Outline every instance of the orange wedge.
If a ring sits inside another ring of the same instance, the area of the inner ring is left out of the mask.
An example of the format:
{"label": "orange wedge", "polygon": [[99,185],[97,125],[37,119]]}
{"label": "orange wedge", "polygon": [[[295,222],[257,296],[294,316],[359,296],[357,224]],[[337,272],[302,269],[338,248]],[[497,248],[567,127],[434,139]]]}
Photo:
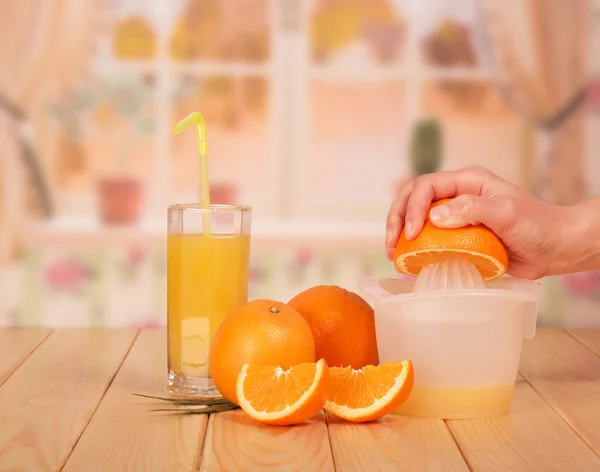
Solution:
{"label": "orange wedge", "polygon": [[293,366],[286,371],[279,367],[263,365],[244,364],[237,379],[236,392],[239,405],[245,413],[255,420],[265,424],[278,425],[291,425],[300,423],[312,417],[322,409],[327,398],[330,386],[330,377],[329,368],[322,358],[317,363],[304,363]]}
{"label": "orange wedge", "polygon": [[[403,228],[394,252],[394,262],[398,271],[408,275],[417,276],[423,267],[428,265],[447,261],[453,259],[462,259],[476,266],[484,281],[492,280],[501,276],[506,272],[508,265],[508,253],[500,239],[488,228],[482,225],[472,225],[455,229],[438,228],[427,219],[420,234],[413,240],[407,240]],[[437,201],[431,205],[430,209],[450,200],[446,199]]]}
{"label": "orange wedge", "polygon": [[327,412],[349,421],[358,423],[372,421],[382,417],[398,408],[408,397],[411,393],[414,381],[414,374],[412,362],[407,360],[400,362],[387,362],[378,366],[368,365],[356,371],[350,367],[330,367],[331,385],[329,397],[325,403],[324,408]]}

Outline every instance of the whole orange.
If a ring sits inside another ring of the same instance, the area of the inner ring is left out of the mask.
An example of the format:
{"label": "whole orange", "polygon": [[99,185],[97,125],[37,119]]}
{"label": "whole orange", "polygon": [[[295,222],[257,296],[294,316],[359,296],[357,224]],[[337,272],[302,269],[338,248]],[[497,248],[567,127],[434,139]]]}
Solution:
{"label": "whole orange", "polygon": [[374,311],[365,300],[355,293],[346,290],[338,286],[328,285],[320,285],[308,289],[300,293],[290,300],[288,304],[299,312],[307,321],[312,331],[315,341],[317,359],[324,358],[329,367],[343,367],[350,366],[356,369],[369,365],[378,365],[379,361],[374,320]]}
{"label": "whole orange", "polygon": [[226,399],[237,404],[236,387],[237,378],[243,364],[256,364],[278,366],[285,370],[294,365],[307,362],[315,362],[315,344],[312,333],[306,321],[295,309],[281,302],[260,299],[249,302],[237,308],[226,317],[217,330],[211,346],[210,359],[210,369],[215,386]]}

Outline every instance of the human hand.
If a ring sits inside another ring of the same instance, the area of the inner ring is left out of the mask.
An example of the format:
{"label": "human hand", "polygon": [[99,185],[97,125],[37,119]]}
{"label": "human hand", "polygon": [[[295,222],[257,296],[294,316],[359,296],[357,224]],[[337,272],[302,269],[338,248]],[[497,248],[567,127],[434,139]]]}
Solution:
{"label": "human hand", "polygon": [[[569,271],[565,259],[567,247],[573,241],[561,230],[572,227],[572,216],[567,207],[554,206],[537,199],[518,186],[510,183],[481,167],[470,167],[458,170],[438,172],[421,176],[409,183],[401,190],[391,206],[387,218],[386,251],[388,259],[392,260],[394,248],[403,229],[408,240],[418,236],[427,217],[435,225],[441,228],[457,228],[469,225],[483,224],[491,229],[502,241],[507,248],[509,256],[508,273],[516,277],[535,279],[548,275]],[[433,208],[428,216],[429,207],[434,200],[456,197],[446,204]]]}

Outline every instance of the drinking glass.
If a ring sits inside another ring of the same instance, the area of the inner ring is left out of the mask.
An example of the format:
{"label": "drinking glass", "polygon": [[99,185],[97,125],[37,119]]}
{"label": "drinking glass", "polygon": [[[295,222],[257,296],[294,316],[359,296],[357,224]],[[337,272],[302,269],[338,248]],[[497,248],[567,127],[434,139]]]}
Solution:
{"label": "drinking glass", "polygon": [[221,397],[212,380],[210,369],[210,347],[219,325],[230,312],[247,301],[251,226],[251,207],[236,205],[212,205],[208,208],[203,208],[198,204],[177,204],[168,207],[167,266],[167,296],[168,388],[171,394],[214,398]]}

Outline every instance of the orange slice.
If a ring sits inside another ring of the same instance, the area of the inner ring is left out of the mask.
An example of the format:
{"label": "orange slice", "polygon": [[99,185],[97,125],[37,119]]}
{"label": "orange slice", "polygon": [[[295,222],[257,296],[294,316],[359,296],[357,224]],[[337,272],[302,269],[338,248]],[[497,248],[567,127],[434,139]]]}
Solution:
{"label": "orange slice", "polygon": [[[438,228],[427,219],[421,232],[414,240],[407,240],[403,228],[394,252],[394,260],[397,270],[402,273],[416,277],[424,266],[454,259],[462,259],[476,266],[484,281],[492,280],[501,276],[506,272],[508,264],[508,253],[500,239],[488,228],[482,225],[473,225],[454,229]],[[446,199],[437,201],[431,205],[430,209],[450,200]]]}
{"label": "orange slice", "polygon": [[329,369],[325,361],[322,359],[315,363],[304,363],[293,366],[287,370],[273,366],[244,364],[237,379],[236,392],[239,405],[245,413],[255,420],[266,424],[277,425],[291,425],[300,423],[312,417],[322,409],[330,388],[330,378]]}
{"label": "orange slice", "polygon": [[414,374],[412,362],[407,360],[400,362],[387,362],[378,366],[368,365],[356,371],[350,367],[330,367],[331,383],[331,389],[328,399],[325,403],[324,408],[327,412],[351,422],[366,422],[378,419],[398,408],[408,397],[411,393],[414,381]]}

